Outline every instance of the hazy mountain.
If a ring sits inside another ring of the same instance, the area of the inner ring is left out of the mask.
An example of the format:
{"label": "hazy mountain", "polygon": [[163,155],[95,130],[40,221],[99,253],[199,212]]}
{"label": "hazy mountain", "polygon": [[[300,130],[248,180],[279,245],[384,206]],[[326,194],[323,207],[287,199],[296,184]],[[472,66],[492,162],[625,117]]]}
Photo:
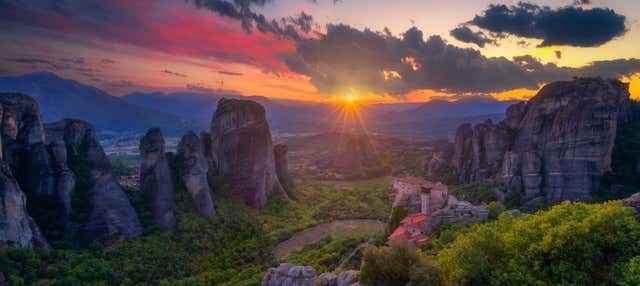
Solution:
{"label": "hazy mountain", "polygon": [[128,103],[122,99],[111,95],[97,88],[74,81],[65,79],[51,73],[43,72],[17,76],[0,77],[0,92],[16,92],[23,93],[32,97],[38,102],[44,121],[51,122],[66,118],[73,118],[87,121],[92,124],[100,131],[140,131],[155,126],[160,126],[168,132],[182,132],[190,126],[191,122],[180,117],[148,109]]}
{"label": "hazy mountain", "polygon": [[507,107],[518,102],[514,100],[504,101],[500,101],[494,98],[486,96],[470,96],[463,97],[455,101],[449,101],[441,99],[437,99],[431,100],[419,106],[414,109],[401,112],[394,112],[387,114],[388,117],[400,121],[419,121],[427,119],[436,119],[470,117],[504,113]]}
{"label": "hazy mountain", "polygon": [[132,93],[121,98],[129,103],[156,111],[191,119],[199,125],[208,125],[217,107],[218,102],[222,97],[233,98],[250,99],[259,103],[265,107],[267,118],[273,130],[284,132],[298,132],[316,130],[324,128],[324,122],[334,106],[327,104],[293,100],[271,99],[259,96],[242,96],[234,94],[203,94],[184,92],[168,93],[155,92],[151,93]]}

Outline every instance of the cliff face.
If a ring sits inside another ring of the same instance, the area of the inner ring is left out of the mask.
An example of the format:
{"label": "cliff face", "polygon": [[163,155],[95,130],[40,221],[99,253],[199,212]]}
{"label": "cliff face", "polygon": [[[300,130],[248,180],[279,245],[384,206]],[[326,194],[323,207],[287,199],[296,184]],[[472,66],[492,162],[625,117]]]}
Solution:
{"label": "cliff face", "polygon": [[287,197],[277,177],[272,141],[269,126],[266,120],[264,108],[258,103],[246,100],[228,99],[223,98],[219,101],[217,109],[213,116],[211,128],[212,149],[215,155],[210,157],[217,159],[216,163],[218,174],[231,186],[231,191],[243,199],[247,205],[256,208],[261,208],[266,205],[267,193],[273,192],[276,196]]}
{"label": "cliff face", "polygon": [[454,155],[451,165],[455,170],[459,180],[467,182],[488,179],[495,179],[504,184],[509,192],[518,192],[528,198],[544,196],[551,204],[566,200],[581,200],[590,198],[600,185],[600,179],[604,172],[610,169],[612,151],[615,139],[618,121],[623,119],[629,102],[628,85],[615,80],[591,79],[577,79],[569,82],[557,82],[549,84],[542,88],[538,94],[526,103],[513,104],[507,111],[505,120],[496,125],[488,121],[472,128],[468,123],[459,127],[456,135]]}
{"label": "cliff face", "polygon": [[65,120],[44,126],[36,102],[28,96],[19,94],[0,94],[0,101],[2,108],[1,134],[2,156],[1,195],[2,199],[1,214],[1,244],[28,247],[46,246],[47,244],[37,225],[43,226],[43,233],[53,240],[74,239],[85,246],[94,240],[116,235],[127,237],[137,236],[142,232],[137,216],[124,192],[111,175],[111,166],[98,141],[92,126],[84,122],[75,120]]}
{"label": "cliff face", "polygon": [[124,191],[111,174],[111,165],[96,136],[95,131],[91,125],[79,120],[63,120],[46,125],[46,135],[49,141],[63,141],[67,150],[67,161],[77,180],[74,195],[78,203],[72,204],[72,208],[76,215],[75,221],[78,225],[73,237],[81,244],[87,245],[94,240],[116,236],[127,238],[138,236],[143,232],[135,211],[131,205]]}
{"label": "cliff face", "polygon": [[276,168],[277,176],[281,184],[290,188],[294,188],[295,186],[293,181],[289,173],[288,168],[288,160],[287,155],[288,149],[287,145],[283,144],[279,144],[274,147],[275,164]]}
{"label": "cliff face", "polygon": [[144,197],[152,213],[155,223],[166,229],[174,228],[176,221],[175,212],[174,185],[171,172],[168,161],[165,154],[164,139],[160,130],[156,128],[151,128],[140,141],[139,149],[142,158],[142,162],[140,170],[140,190]]}
{"label": "cliff face", "polygon": [[177,163],[178,173],[180,177],[196,206],[199,213],[206,218],[214,215],[215,211],[211,195],[210,188],[207,177],[209,164],[205,157],[201,139],[195,133],[191,131],[182,137],[177,149]]}

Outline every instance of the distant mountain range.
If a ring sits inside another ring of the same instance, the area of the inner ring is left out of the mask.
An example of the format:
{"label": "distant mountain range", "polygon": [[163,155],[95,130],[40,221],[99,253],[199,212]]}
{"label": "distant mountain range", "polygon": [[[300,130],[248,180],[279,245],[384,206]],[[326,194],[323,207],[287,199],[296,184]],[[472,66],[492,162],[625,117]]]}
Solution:
{"label": "distant mountain range", "polygon": [[[120,97],[113,96],[97,88],[74,81],[62,78],[52,73],[41,72],[18,76],[0,77],[0,92],[19,92],[32,96],[39,104],[43,118],[47,123],[65,118],[74,118],[91,122],[100,133],[111,132],[142,132],[151,127],[161,127],[168,137],[180,135],[189,130],[199,131],[208,128],[219,99],[227,97],[250,99],[262,104],[267,112],[267,118],[273,131],[277,133],[316,133],[330,130],[336,119],[336,106],[332,104],[280,99],[271,99],[260,96],[241,96],[234,94],[203,94],[183,92],[171,93],[134,93]],[[433,138],[450,136],[459,122],[470,121],[475,122],[487,119],[500,120],[508,106],[516,101],[501,101],[488,97],[473,96],[462,98],[456,101],[434,100],[424,103],[378,104],[361,106],[370,131],[410,138]]]}
{"label": "distant mountain range", "polygon": [[51,73],[34,73],[21,76],[0,77],[0,92],[19,92],[33,97],[38,103],[45,123],[67,118],[73,118],[88,121],[101,131],[112,131],[116,132],[144,130],[154,126],[161,126],[168,132],[183,130],[189,127],[193,122],[178,116],[159,112],[128,103],[121,98],[113,96],[97,88],[82,84],[76,81],[61,78]]}

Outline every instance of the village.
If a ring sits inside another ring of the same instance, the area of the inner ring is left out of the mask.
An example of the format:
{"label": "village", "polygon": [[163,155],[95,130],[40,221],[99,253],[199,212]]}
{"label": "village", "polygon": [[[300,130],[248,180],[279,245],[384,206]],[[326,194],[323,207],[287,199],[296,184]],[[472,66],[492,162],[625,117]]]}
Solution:
{"label": "village", "polygon": [[435,227],[442,224],[453,224],[477,221],[483,221],[488,219],[489,210],[482,206],[476,206],[468,202],[459,200],[449,193],[448,186],[439,182],[434,183],[423,178],[417,177],[402,177],[394,180],[391,187],[391,191],[394,198],[392,208],[401,208],[407,211],[408,215],[400,221],[400,225],[388,236],[387,241],[408,241],[417,245],[425,243],[429,240],[429,236]]}

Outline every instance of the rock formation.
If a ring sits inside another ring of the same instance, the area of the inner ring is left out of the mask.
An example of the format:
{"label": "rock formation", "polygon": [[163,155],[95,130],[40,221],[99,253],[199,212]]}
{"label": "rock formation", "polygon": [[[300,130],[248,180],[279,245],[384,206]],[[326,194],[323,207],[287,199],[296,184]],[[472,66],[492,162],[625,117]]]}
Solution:
{"label": "rock formation", "polygon": [[168,160],[165,155],[164,138],[159,128],[151,128],[140,141],[139,148],[142,159],[140,171],[140,190],[144,197],[151,211],[155,223],[166,229],[174,228],[176,222],[175,211],[174,186]]}
{"label": "rock formation", "polygon": [[12,174],[9,166],[6,162],[0,161],[0,248],[13,247],[29,248],[32,247],[48,247],[48,243],[44,237],[40,232],[38,227],[27,212],[26,203],[26,198]]}
{"label": "rock formation", "polygon": [[177,149],[177,160],[176,164],[179,176],[184,184],[186,189],[190,194],[196,206],[198,211],[202,216],[209,217],[214,215],[215,211],[210,192],[210,188],[208,183],[207,176],[209,165],[205,157],[202,142],[194,132],[190,131],[182,137]]}
{"label": "rock formation", "polygon": [[262,281],[261,286],[343,286],[347,286],[358,285],[353,283],[360,271],[352,270],[344,271],[337,275],[330,273],[324,273],[317,276],[314,268],[309,266],[297,266],[287,263],[282,263],[276,268],[270,268]]}
{"label": "rock formation", "polygon": [[47,139],[53,142],[58,141],[64,142],[67,150],[67,163],[77,179],[74,195],[78,203],[72,205],[72,210],[75,214],[75,222],[78,226],[73,236],[80,245],[87,245],[95,240],[110,237],[118,236],[128,238],[140,235],[142,231],[136,212],[131,205],[125,192],[112,176],[110,163],[98,141],[95,131],[91,125],[82,121],[68,119],[45,125]]}
{"label": "rock formation", "polygon": [[477,221],[483,221],[488,219],[489,211],[487,208],[480,206],[475,206],[470,203],[463,201],[458,201],[451,197],[451,198],[448,204],[448,207],[438,210],[432,213],[425,226],[425,230],[429,233],[436,227],[443,224],[449,224],[447,225]]}
{"label": "rock formation", "polygon": [[62,230],[67,229],[68,225],[67,217],[69,204],[68,194],[73,187],[73,179],[64,168],[64,163],[54,162],[48,151],[52,151],[54,156],[59,155],[59,148],[49,149],[45,141],[45,136],[43,125],[38,106],[34,99],[26,95],[11,93],[2,93],[0,97],[0,105],[2,105],[2,114],[1,127],[3,159],[9,166],[13,175],[22,190],[28,198],[29,203],[27,207],[30,214],[39,224],[45,227],[44,232],[57,238],[62,238]]}
{"label": "rock formation", "polygon": [[638,213],[636,217],[636,218],[640,219],[640,193],[636,193],[625,199],[623,201],[624,205],[635,208]]}
{"label": "rock formation", "polygon": [[451,163],[461,181],[466,182],[489,179],[495,179],[506,186],[508,192],[516,192],[527,198],[544,197],[548,202],[555,203],[565,200],[580,200],[589,199],[600,186],[600,179],[604,172],[610,169],[612,151],[616,135],[616,130],[619,119],[625,117],[624,113],[629,103],[628,85],[615,80],[593,79],[578,79],[568,82],[557,82],[546,85],[532,98],[526,103],[518,103],[508,108],[505,120],[498,124],[487,121],[472,128],[469,124],[462,125],[457,130],[453,157]]}
{"label": "rock formation", "polygon": [[288,162],[287,155],[288,149],[285,144],[279,144],[274,147],[275,164],[277,176],[282,185],[286,186],[290,188],[295,188],[294,183],[289,173],[288,166]]}
{"label": "rock formation", "polygon": [[425,161],[424,169],[427,177],[434,180],[444,180],[449,177],[449,173],[453,173],[453,170],[450,165],[454,151],[454,145],[446,139],[442,139],[434,142],[434,150],[431,158]]}
{"label": "rock formation", "polygon": [[315,281],[317,278],[315,268],[308,266],[296,266],[286,263],[282,263],[276,268],[270,268],[260,284],[263,286],[280,286],[284,285],[291,286],[314,286]]}
{"label": "rock formation", "polygon": [[230,191],[242,198],[247,205],[256,208],[262,208],[266,205],[268,192],[281,197],[287,197],[277,177],[271,134],[265,115],[264,107],[254,101],[222,98],[219,102],[211,123],[211,147],[214,151],[218,175],[230,185]]}

